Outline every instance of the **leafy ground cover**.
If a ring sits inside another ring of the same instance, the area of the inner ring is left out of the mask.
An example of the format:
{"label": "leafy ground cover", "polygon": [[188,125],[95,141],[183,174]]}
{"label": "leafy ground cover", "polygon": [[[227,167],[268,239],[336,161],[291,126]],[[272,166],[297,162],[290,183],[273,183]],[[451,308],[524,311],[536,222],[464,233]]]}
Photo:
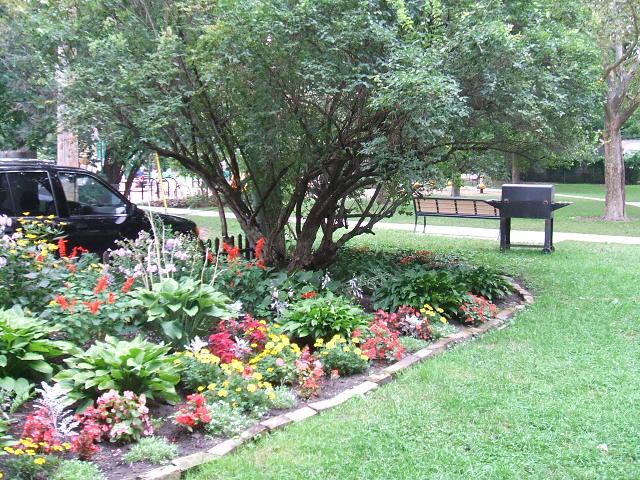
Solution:
{"label": "leafy ground cover", "polygon": [[552,255],[544,256],[535,251],[520,250],[499,254],[492,245],[481,241],[404,236],[391,232],[381,232],[366,243],[372,248],[409,247],[445,252],[453,251],[471,254],[476,262],[501,267],[524,279],[537,298],[535,304],[517,317],[509,328],[487,334],[471,344],[450,351],[411,370],[395,382],[371,394],[244,447],[236,453],[216,461],[187,476],[188,480],[229,479],[287,479],[310,478],[341,479],[468,479],[637,479],[640,475],[640,444],[636,419],[640,417],[638,389],[640,348],[636,309],[640,296],[637,286],[640,257],[639,247],[567,242]]}

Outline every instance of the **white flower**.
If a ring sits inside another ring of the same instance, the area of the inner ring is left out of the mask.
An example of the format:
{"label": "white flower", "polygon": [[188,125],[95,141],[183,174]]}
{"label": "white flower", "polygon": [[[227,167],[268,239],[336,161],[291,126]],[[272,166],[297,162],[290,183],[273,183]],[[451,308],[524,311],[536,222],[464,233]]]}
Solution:
{"label": "white flower", "polygon": [[322,280],[321,287],[323,289],[325,289],[328,284],[332,280],[329,274],[329,272],[326,272]]}
{"label": "white flower", "polygon": [[208,343],[201,339],[199,336],[195,336],[191,341],[189,344],[184,346],[185,350],[191,351],[191,352],[195,354],[200,352],[202,349],[207,347]]}

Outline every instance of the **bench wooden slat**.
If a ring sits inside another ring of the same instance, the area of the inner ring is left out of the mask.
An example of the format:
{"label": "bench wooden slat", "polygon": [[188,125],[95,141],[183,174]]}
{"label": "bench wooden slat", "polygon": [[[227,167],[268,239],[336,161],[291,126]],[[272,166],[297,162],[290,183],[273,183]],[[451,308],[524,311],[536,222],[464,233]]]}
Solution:
{"label": "bench wooden slat", "polygon": [[414,231],[417,226],[417,220],[419,216],[423,216],[426,228],[426,216],[433,216],[471,218],[500,219],[500,214],[498,210],[481,199],[446,197],[419,197],[414,197],[415,220]]}

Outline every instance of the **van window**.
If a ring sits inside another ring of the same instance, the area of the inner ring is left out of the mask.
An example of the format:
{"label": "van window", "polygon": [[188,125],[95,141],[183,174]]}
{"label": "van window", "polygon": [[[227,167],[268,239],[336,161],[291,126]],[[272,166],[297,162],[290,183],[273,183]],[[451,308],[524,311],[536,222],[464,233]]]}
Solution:
{"label": "van window", "polygon": [[126,203],[117,195],[96,179],[88,175],[76,173],[64,172],[60,172],[59,178],[67,200],[70,215],[126,215]]}
{"label": "van window", "polygon": [[[12,194],[15,207],[14,216],[28,215],[32,216],[57,214],[57,211],[48,174],[45,172],[12,172],[7,174],[8,181]],[[2,195],[0,188],[0,196]]]}

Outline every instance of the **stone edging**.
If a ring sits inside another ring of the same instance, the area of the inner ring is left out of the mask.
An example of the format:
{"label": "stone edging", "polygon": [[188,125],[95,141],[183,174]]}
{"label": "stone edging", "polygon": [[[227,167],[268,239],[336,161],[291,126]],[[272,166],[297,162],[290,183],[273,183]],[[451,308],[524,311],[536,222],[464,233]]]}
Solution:
{"label": "stone edging", "polygon": [[331,398],[311,403],[296,410],[257,423],[241,433],[238,437],[226,440],[205,451],[195,453],[175,459],[168,465],[160,467],[139,475],[128,477],[123,480],[179,480],[184,472],[200,465],[217,459],[232,452],[241,445],[264,433],[277,430],[291,423],[302,421],[323,411],[337,406],[356,396],[365,394],[389,382],[398,374],[413,365],[421,362],[428,358],[438,355],[448,348],[458,343],[464,342],[495,328],[504,328],[505,321],[534,301],[531,293],[513,281],[511,281],[513,287],[522,298],[522,303],[501,311],[491,320],[477,327],[469,327],[463,331],[451,334],[385,368],[379,372],[368,376],[362,383],[341,392]]}

